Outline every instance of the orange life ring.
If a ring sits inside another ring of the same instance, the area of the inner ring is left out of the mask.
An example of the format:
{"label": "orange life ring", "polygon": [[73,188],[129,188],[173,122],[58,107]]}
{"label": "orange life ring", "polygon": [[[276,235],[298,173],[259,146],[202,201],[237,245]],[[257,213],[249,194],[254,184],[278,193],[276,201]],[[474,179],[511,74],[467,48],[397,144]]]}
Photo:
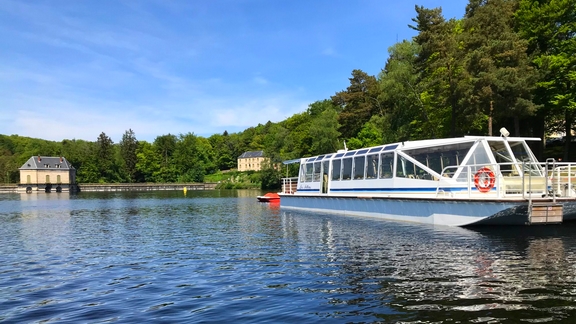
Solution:
{"label": "orange life ring", "polygon": [[493,171],[487,167],[483,167],[478,170],[474,176],[474,184],[478,191],[485,193],[490,191],[494,187],[495,183],[495,175]]}

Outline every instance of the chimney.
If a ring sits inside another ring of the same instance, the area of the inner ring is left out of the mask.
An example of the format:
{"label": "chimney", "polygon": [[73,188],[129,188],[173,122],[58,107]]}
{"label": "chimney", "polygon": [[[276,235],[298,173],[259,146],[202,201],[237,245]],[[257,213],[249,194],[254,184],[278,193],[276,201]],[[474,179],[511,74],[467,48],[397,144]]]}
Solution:
{"label": "chimney", "polygon": [[61,156],[60,158],[60,163],[64,162],[63,161],[63,158]]}
{"label": "chimney", "polygon": [[39,154],[38,156],[38,162],[42,161],[41,160],[41,158]]}

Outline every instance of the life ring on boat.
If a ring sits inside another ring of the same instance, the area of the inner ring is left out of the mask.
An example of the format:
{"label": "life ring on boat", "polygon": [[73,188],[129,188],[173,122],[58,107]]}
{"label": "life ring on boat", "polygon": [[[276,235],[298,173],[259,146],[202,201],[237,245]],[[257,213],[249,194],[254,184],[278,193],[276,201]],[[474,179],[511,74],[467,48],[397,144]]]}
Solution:
{"label": "life ring on boat", "polygon": [[478,191],[485,193],[490,191],[494,187],[495,183],[495,174],[490,168],[486,167],[482,167],[475,173],[474,178],[474,184]]}

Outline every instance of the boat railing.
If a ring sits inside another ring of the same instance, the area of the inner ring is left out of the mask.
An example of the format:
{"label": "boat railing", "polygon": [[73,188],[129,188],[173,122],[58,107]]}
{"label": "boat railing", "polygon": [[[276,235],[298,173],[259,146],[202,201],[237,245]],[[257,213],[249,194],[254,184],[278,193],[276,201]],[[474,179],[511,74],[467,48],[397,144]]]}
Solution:
{"label": "boat railing", "polygon": [[[517,162],[490,164],[483,164],[451,166],[445,167],[442,171],[442,175],[437,184],[436,196],[439,197],[448,195],[452,196],[457,192],[464,194],[469,198],[477,197],[480,192],[476,189],[475,176],[481,168],[487,168],[492,172],[489,176],[493,176],[491,187],[489,191],[483,192],[481,197],[486,197],[486,192],[498,198],[511,197],[520,197],[528,199],[547,197],[555,200],[556,197],[576,197],[576,163],[562,163],[550,159],[544,163],[538,162]],[[460,188],[464,185],[466,189],[458,191],[453,189]]]}
{"label": "boat railing", "polygon": [[282,193],[285,194],[294,194],[297,190],[298,181],[298,177],[292,177],[288,178],[282,178]]}
{"label": "boat railing", "polygon": [[548,162],[545,166],[546,175],[549,180],[549,192],[555,196],[566,197],[576,197],[576,163],[562,162],[556,162],[552,163]]}

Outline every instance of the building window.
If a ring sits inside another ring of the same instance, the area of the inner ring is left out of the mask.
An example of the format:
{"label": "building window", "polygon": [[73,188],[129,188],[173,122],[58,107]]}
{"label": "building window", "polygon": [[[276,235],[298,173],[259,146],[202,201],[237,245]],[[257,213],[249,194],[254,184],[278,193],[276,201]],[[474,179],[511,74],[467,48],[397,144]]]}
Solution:
{"label": "building window", "polygon": [[27,184],[31,184],[31,175],[27,175]]}
{"label": "building window", "polygon": [[61,182],[61,175],[57,175],[57,183],[60,184]]}
{"label": "building window", "polygon": [[46,183],[50,183],[50,175],[46,175]]}

